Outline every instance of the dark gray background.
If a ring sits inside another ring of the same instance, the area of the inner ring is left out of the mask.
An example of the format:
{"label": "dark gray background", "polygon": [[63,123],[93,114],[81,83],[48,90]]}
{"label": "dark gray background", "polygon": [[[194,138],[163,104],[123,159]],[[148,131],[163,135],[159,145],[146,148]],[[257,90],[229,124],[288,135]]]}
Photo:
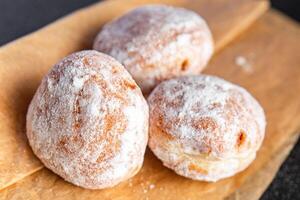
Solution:
{"label": "dark gray background", "polygon": [[[4,44],[44,26],[58,18],[69,13],[74,10],[87,5],[97,2],[97,0],[51,0],[48,1],[44,0],[0,0],[0,45]],[[262,197],[263,200],[272,200],[276,199],[281,200],[300,200],[300,143],[299,140],[296,146],[291,153],[288,158],[281,167],[274,180]],[[272,0],[272,6],[284,12],[296,20],[300,20],[300,0]]]}

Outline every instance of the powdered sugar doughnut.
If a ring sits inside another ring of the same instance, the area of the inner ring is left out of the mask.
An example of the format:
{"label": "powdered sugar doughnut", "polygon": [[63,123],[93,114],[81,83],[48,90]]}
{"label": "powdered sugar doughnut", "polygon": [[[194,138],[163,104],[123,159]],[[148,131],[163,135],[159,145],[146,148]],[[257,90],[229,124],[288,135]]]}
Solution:
{"label": "powdered sugar doughnut", "polygon": [[178,174],[195,180],[214,181],[231,176],[247,167],[254,159],[264,137],[266,123],[265,118],[264,111],[255,99],[244,89],[238,86],[216,77],[214,76],[199,76],[183,77],[166,81],[157,86],[148,99],[150,110],[150,127],[149,146],[157,157],[162,160],[164,165],[172,169]]}
{"label": "powdered sugar doughnut", "polygon": [[161,5],[147,5],[135,9],[115,20],[105,25],[94,41],[94,49],[108,54],[112,56],[122,63],[132,75],[144,93],[148,93],[161,81],[174,77],[191,74],[198,74],[205,66],[212,55],[213,51],[213,43],[210,31],[205,21],[197,14],[183,8],[178,8]]}
{"label": "powdered sugar doughnut", "polygon": [[38,158],[51,170],[73,184],[90,189],[97,189],[110,187],[135,175],[141,168],[148,137],[148,106],[139,88],[124,67],[111,57],[94,51],[82,51],[68,56],[54,66],[42,81],[29,107],[27,115],[27,134],[31,147]]}

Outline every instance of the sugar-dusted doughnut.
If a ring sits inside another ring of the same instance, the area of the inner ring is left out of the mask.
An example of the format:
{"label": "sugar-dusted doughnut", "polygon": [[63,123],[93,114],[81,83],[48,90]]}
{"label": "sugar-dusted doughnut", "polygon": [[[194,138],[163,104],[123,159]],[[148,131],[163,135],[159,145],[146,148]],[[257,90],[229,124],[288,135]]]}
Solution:
{"label": "sugar-dusted doughnut", "polygon": [[200,76],[183,77],[169,80],[158,85],[150,95],[148,99],[150,110],[150,125],[149,146],[157,157],[162,160],[164,165],[172,169],[178,174],[195,180],[214,181],[231,176],[244,169],[253,161],[264,137],[266,124],[264,112],[259,104],[245,89],[221,79],[213,76],[200,75]]}
{"label": "sugar-dusted doughnut", "polygon": [[127,68],[139,85],[144,93],[148,94],[159,82],[174,77],[192,74],[197,74],[205,67],[213,52],[213,43],[211,33],[205,21],[199,15],[192,11],[182,8],[178,8],[162,5],[147,5],[135,9],[105,25],[96,38],[94,42],[94,49],[111,55],[123,64]]}
{"label": "sugar-dusted doughnut", "polygon": [[27,134],[29,142],[36,156],[43,162],[45,166],[71,183],[85,188],[96,189],[111,187],[131,177],[137,173],[142,165],[148,138],[148,105],[136,83],[121,64],[111,57],[95,51],[81,51],[68,56],[55,65],[43,79],[29,107],[27,115]]}

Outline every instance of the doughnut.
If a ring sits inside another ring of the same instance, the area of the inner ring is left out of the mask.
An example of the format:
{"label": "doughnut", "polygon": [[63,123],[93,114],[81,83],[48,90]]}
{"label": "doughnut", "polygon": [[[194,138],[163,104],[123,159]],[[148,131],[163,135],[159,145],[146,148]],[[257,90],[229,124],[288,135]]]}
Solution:
{"label": "doughnut", "polygon": [[148,106],[140,89],[125,68],[117,61],[111,57],[93,50],[74,53],[66,57],[56,64],[43,79],[30,104],[27,115],[27,136],[33,151],[45,166],[69,182],[88,189],[101,189],[111,187],[135,175],[141,168],[148,139]]}
{"label": "doughnut", "polygon": [[164,80],[184,75],[192,75],[200,73],[206,65],[213,53],[213,42],[211,33],[205,21],[199,15],[192,11],[182,8],[178,8],[162,5],[146,5],[135,9],[105,25],[97,36],[94,42],[94,49],[112,56],[122,63],[131,74],[141,88],[144,94],[149,94],[152,89],[159,83]]}
{"label": "doughnut", "polygon": [[178,174],[191,179],[212,182],[231,176],[243,170],[255,159],[257,150],[260,148],[264,137],[266,122],[264,112],[259,104],[245,89],[214,76],[202,75],[196,76],[189,76],[171,79],[160,83],[148,97],[150,119],[149,136],[149,146],[154,153],[163,163],[167,167],[173,170]]}

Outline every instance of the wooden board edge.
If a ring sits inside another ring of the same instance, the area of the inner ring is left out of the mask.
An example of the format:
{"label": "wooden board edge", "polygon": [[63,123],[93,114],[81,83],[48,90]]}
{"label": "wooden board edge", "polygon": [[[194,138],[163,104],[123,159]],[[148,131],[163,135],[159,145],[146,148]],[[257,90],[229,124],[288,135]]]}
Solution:
{"label": "wooden board edge", "polygon": [[254,174],[246,180],[246,182],[237,190],[224,199],[228,200],[239,200],[241,199],[246,200],[250,200],[259,199],[263,193],[267,188],[270,184],[274,178],[281,165],[288,156],[291,151],[299,139],[300,133],[299,131],[294,134],[292,138],[291,138],[280,147],[278,149],[272,156],[270,159],[273,162],[269,162]]}
{"label": "wooden board edge", "polygon": [[[279,147],[277,151],[273,153],[273,154],[269,160],[273,162],[268,162],[259,170],[245,181],[241,187],[226,197],[224,198],[227,200],[255,200],[260,198],[272,182],[276,175],[279,169],[284,162],[286,160],[290,153],[297,143],[300,137],[300,127],[293,131],[292,137]],[[267,14],[271,14],[275,18],[280,18],[290,24],[296,26],[300,25],[295,21],[281,12],[274,9],[270,9]]]}
{"label": "wooden board edge", "polygon": [[5,184],[0,188],[0,192],[10,186],[27,177],[30,176],[35,173],[39,171],[44,168],[44,165],[40,165],[40,166],[34,169],[35,170],[28,171],[28,173],[23,175],[24,176],[18,176],[13,179],[9,182],[8,182]]}
{"label": "wooden board edge", "polygon": [[[247,17],[247,23],[246,23],[241,26],[237,26],[230,32],[234,32],[236,34],[229,35],[231,34],[225,35],[224,34],[224,39],[221,40],[218,46],[216,46],[216,52],[217,52],[223,48],[236,38],[239,35],[245,31],[250,27],[252,23],[253,23],[258,19],[257,17],[257,13],[259,13],[259,17],[260,16],[268,10],[269,6],[269,2],[265,0],[259,2],[256,13],[250,13],[252,14]],[[55,20],[49,24],[45,25],[45,26],[40,28],[35,31],[6,44],[0,47],[0,49],[2,49],[7,46],[14,45],[14,43],[24,39],[25,38],[29,35],[33,35],[44,29],[51,28],[52,25],[63,20],[67,18],[71,15],[82,12],[83,10],[88,9],[94,6],[100,2],[96,2],[96,3],[90,5],[79,9],[72,12],[62,17]],[[0,191],[13,184],[37,172],[43,168],[45,166],[41,165],[33,170],[22,176],[16,177],[9,182],[4,185],[0,190]],[[101,3],[115,2],[114,1],[116,0],[107,0],[102,2]]]}
{"label": "wooden board edge", "polygon": [[215,47],[215,51],[214,54],[218,53],[221,50],[225,47],[231,42],[239,35],[246,31],[249,27],[250,28],[253,23],[258,19],[257,16],[261,16],[270,8],[270,4],[269,1],[265,0],[261,1],[259,1],[256,12],[251,13],[247,18],[244,23],[239,26],[235,26],[233,30],[230,32],[235,34],[225,34],[224,36]]}

